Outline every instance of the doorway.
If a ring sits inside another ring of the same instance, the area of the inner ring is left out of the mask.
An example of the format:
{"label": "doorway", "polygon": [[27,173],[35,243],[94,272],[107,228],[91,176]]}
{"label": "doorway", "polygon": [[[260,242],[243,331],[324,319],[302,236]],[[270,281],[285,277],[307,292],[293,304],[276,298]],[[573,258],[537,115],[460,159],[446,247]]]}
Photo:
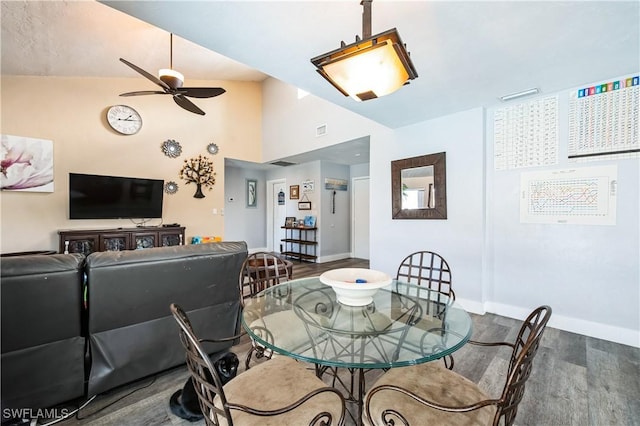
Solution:
{"label": "doorway", "polygon": [[285,195],[286,179],[278,179],[272,180],[266,182],[267,214],[267,250],[279,253],[281,252],[280,245],[281,239],[285,237],[281,228],[285,223],[286,211],[286,204],[278,204],[278,196],[281,192]]}
{"label": "doorway", "polygon": [[369,248],[369,214],[370,188],[369,183],[370,179],[367,175],[366,177],[357,177],[352,179],[352,204],[351,208],[352,214],[351,220],[352,226],[352,257],[363,259],[370,259]]}

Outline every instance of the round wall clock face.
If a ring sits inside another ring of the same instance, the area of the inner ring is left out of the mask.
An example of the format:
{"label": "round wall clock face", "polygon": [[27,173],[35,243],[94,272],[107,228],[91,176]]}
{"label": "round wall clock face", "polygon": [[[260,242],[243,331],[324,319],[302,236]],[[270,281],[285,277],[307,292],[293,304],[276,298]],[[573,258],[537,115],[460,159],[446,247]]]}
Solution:
{"label": "round wall clock face", "polygon": [[126,135],[131,135],[136,133],[142,128],[142,119],[136,110],[126,105],[114,105],[107,110],[107,121],[112,128],[119,133]]}

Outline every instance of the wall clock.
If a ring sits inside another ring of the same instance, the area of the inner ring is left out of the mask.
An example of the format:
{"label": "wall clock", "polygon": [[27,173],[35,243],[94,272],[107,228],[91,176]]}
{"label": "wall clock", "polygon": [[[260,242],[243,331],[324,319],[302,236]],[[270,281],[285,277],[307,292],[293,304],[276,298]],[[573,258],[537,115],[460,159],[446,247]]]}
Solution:
{"label": "wall clock", "polygon": [[142,126],[142,121],[141,117],[137,111],[131,107],[124,105],[114,105],[109,108],[106,115],[107,121],[113,130],[121,134],[128,135],[132,135],[138,132]]}

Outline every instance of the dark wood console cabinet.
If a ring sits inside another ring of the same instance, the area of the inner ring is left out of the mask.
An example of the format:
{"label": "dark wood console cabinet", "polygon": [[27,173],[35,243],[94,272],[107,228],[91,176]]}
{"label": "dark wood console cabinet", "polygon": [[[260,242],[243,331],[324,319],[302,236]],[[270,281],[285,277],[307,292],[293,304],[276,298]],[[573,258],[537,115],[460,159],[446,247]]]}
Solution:
{"label": "dark wood console cabinet", "polygon": [[185,240],[185,227],[146,227],[84,230],[59,230],[59,253],[81,253],[87,255],[93,252],[130,250],[179,245],[183,245]]}

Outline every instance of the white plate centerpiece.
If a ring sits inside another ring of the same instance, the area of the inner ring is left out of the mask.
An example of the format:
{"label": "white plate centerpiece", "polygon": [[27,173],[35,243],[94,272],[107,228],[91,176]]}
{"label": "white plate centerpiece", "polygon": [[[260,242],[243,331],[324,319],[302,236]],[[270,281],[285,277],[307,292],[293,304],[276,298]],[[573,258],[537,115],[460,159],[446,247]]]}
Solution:
{"label": "white plate centerpiece", "polygon": [[370,269],[360,268],[342,268],[327,271],[320,275],[320,281],[325,284],[332,287],[336,294],[338,302],[350,306],[364,306],[372,303],[374,294],[381,288],[390,284],[392,280],[390,276],[383,272]]}

